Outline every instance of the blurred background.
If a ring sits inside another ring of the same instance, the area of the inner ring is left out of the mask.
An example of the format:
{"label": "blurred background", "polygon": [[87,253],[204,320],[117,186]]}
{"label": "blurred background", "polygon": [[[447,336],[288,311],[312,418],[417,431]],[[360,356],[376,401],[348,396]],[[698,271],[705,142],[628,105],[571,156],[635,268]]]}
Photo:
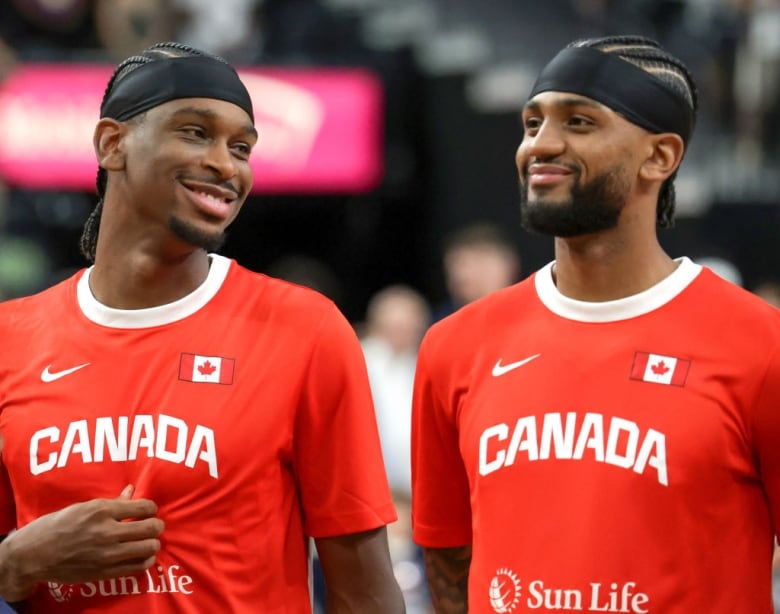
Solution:
{"label": "blurred background", "polygon": [[[470,224],[487,222],[499,225],[519,252],[523,277],[552,258],[552,241],[520,230],[514,152],[521,138],[519,111],[536,72],[558,49],[574,38],[619,33],[638,33],[654,37],[687,62],[698,79],[702,107],[695,137],[678,179],[678,221],[676,229],[660,232],[669,253],[708,259],[751,290],[780,276],[780,251],[776,248],[780,225],[780,2],[773,0],[546,0],[540,3],[505,0],[187,0],[2,0],[0,7],[0,77],[18,98],[25,85],[13,85],[13,75],[28,65],[55,63],[59,68],[113,64],[156,41],[178,40],[220,55],[242,68],[274,76],[317,101],[316,76],[370,75],[377,87],[363,91],[363,111],[339,115],[339,89],[319,108],[333,140],[328,150],[303,152],[327,162],[370,158],[371,169],[350,169],[361,176],[332,184],[314,181],[304,165],[275,182],[272,163],[256,170],[259,188],[248,201],[223,251],[249,267],[312,284],[333,298],[352,322],[361,322],[372,294],[393,283],[409,284],[435,305],[449,300],[442,255],[447,236]],[[91,134],[102,90],[87,107],[83,130],[76,130],[66,102],[55,100],[49,111],[21,116],[4,105],[0,81],[0,120],[6,145],[0,159],[0,296],[27,294],[60,279],[84,264],[77,247],[81,226],[94,204],[91,169],[87,183],[74,189],[72,180],[41,187],[33,178],[54,177],[56,165],[48,156],[55,147],[66,160],[71,147],[85,146],[91,156]],[[270,120],[279,122],[279,98],[252,89],[259,112],[270,103]],[[371,136],[356,144],[348,125],[353,114]],[[11,146],[7,133],[28,129]],[[317,124],[303,137],[318,140]],[[261,128],[261,148],[272,134]],[[22,175],[11,168],[24,157]],[[294,80],[305,69],[308,81]]]}
{"label": "blurred background", "polygon": [[403,517],[393,541],[399,579],[406,588],[410,613],[427,609],[418,556],[407,540],[408,474],[408,404],[417,346],[427,324],[488,291],[525,277],[552,258],[552,240],[524,232],[519,225],[517,176],[513,156],[522,136],[519,112],[539,68],[574,38],[626,33],[652,36],[687,63],[699,82],[701,108],[696,133],[677,180],[678,205],[676,229],[660,231],[661,242],[672,256],[688,255],[778,305],[780,299],[780,0],[219,0],[0,0],[0,299],[29,294],[61,280],[85,264],[77,249],[81,227],[95,203],[91,135],[105,83],[114,64],[155,42],[174,39],[222,56],[241,69],[254,99],[260,139],[255,158],[256,185],[222,251],[247,267],[310,286],[331,297],[355,326],[364,342],[391,481]]}

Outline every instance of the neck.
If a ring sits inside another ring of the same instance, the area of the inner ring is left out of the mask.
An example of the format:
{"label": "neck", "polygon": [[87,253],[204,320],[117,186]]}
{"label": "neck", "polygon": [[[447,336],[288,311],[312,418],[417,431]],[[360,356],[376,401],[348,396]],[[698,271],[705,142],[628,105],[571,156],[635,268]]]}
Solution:
{"label": "neck", "polygon": [[597,302],[615,300],[639,293],[655,285],[674,271],[677,265],[662,249],[654,235],[651,240],[644,244],[634,241],[617,240],[606,232],[598,235],[566,239],[555,238],[555,263],[553,274],[557,288],[565,296],[578,300]]}
{"label": "neck", "polygon": [[90,276],[90,288],[94,297],[105,306],[117,309],[140,309],[154,307],[174,302],[192,292],[205,281],[209,270],[209,260],[207,252],[184,241],[174,235],[163,219],[150,220],[149,213],[144,214],[140,206],[127,204],[121,200],[107,195],[104,201],[95,253],[95,264]]}
{"label": "neck", "polygon": [[193,291],[206,280],[209,268],[209,259],[205,250],[191,250],[186,256],[176,259],[162,260],[158,257],[140,253],[126,253],[119,257],[115,254],[110,258],[102,258],[99,250],[96,258],[95,265],[90,275],[90,289],[97,300],[106,306],[118,309],[140,309],[164,305],[180,299]]}

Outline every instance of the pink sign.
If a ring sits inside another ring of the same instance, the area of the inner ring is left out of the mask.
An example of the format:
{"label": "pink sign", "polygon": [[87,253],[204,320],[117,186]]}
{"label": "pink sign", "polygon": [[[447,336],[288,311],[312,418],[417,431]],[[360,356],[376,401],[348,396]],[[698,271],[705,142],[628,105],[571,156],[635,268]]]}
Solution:
{"label": "pink sign", "polygon": [[[326,69],[308,70],[286,69],[240,69],[240,74],[253,99],[256,126],[261,137],[252,154],[255,192],[283,192],[294,193],[335,192],[352,193],[369,191],[377,185],[382,175],[382,89],[379,80],[367,71],[356,69]],[[93,191],[97,167],[92,144],[92,136],[105,86],[111,74],[111,67],[76,65],[37,65],[27,64],[12,74],[0,85],[0,174],[8,184],[31,188]]]}

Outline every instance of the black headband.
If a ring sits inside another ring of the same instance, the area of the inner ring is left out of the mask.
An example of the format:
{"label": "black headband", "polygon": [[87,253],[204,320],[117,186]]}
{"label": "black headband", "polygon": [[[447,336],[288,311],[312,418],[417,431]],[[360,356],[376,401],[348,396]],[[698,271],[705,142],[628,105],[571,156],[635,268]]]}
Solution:
{"label": "black headband", "polygon": [[622,115],[631,122],[653,133],[671,132],[680,135],[687,144],[694,127],[694,111],[686,100],[650,73],[615,55],[584,47],[571,47],[560,51],[543,69],[533,86],[529,99],[542,92],[557,91],[579,94],[597,101]]}
{"label": "black headband", "polygon": [[159,59],[141,65],[116,82],[102,106],[100,116],[123,121],[168,101],[184,98],[213,98],[233,103],[242,108],[254,122],[252,102],[248,92],[234,68],[219,60],[204,56],[188,56]]}

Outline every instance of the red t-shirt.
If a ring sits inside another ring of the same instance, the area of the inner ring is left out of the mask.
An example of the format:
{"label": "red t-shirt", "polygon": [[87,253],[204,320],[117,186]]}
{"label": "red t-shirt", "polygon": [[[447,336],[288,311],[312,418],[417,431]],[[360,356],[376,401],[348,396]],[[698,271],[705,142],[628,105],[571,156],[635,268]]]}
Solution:
{"label": "red t-shirt", "polygon": [[468,589],[470,614],[550,611],[685,614],[771,614],[771,561],[774,535],[780,522],[780,311],[684,258],[673,275],[639,295],[601,304],[571,300],[557,292],[548,266],[529,279],[468,306],[429,329],[420,352],[413,413],[413,517],[415,540],[427,547],[474,546]]}
{"label": "red t-shirt", "polygon": [[0,382],[0,430],[4,443],[2,458],[6,475],[0,482],[0,531],[4,532],[73,503],[99,497],[116,497],[127,483],[135,486],[135,497],[155,500],[165,527],[156,567],[138,576],[74,585],[42,584],[30,600],[32,611],[159,613],[179,612],[296,613],[310,611],[307,539],[370,530],[396,519],[384,472],[364,362],[356,335],[332,302],[311,290],[247,271],[228,259],[213,255],[208,280],[191,294],[167,306],[131,311],[110,309],[94,301],[84,272],[38,295],[0,305]]}

